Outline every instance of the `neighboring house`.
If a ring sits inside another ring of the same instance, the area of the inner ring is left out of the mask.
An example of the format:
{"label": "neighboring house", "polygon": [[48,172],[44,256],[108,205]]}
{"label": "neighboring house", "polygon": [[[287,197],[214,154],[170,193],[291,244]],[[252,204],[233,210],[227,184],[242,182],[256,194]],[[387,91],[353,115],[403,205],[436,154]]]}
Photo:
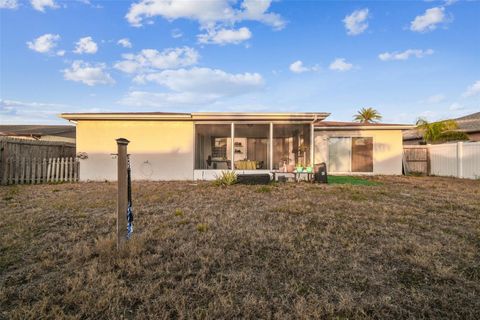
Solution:
{"label": "neighboring house", "polygon": [[167,180],[182,180],[213,179],[224,170],[234,169],[240,173],[266,173],[276,170],[292,170],[296,164],[310,166],[323,162],[327,163],[330,173],[349,174],[381,174],[400,175],[402,171],[402,130],[412,129],[409,125],[367,124],[322,121],[330,114],[326,113],[154,113],[64,113],[61,117],[77,124],[77,149],[81,163],[80,180],[116,180],[117,171],[115,156],[117,149],[115,138],[129,139],[128,152],[131,156],[132,179]]}
{"label": "neighboring house", "polygon": [[0,125],[0,136],[31,140],[50,141],[60,142],[75,143],[75,139],[76,135],[75,126],[67,125]]}
{"label": "neighboring house", "polygon": [[[469,115],[454,119],[458,125],[458,131],[464,132],[468,135],[469,141],[475,142],[476,141],[480,141],[480,111]],[[423,136],[420,130],[416,129],[412,129],[404,132],[403,135],[404,144],[408,145],[412,145],[425,144],[423,140]]]}

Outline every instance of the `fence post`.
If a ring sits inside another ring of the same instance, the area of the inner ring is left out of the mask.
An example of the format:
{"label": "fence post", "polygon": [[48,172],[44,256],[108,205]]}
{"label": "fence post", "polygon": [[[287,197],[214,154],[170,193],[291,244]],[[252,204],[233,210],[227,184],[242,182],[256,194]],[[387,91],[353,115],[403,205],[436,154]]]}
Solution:
{"label": "fence post", "polygon": [[52,158],[48,158],[47,171],[46,179],[46,183],[49,183],[51,180],[50,179],[52,168]]}
{"label": "fence post", "polygon": [[431,165],[430,148],[430,144],[427,144],[426,149],[427,169],[426,167],[427,173],[426,171],[426,176],[430,176],[431,172]]}
{"label": "fence post", "polygon": [[20,173],[21,171],[20,180],[20,184],[24,184],[25,176],[25,157],[22,157],[21,160],[21,169]]}
{"label": "fence post", "polygon": [[[61,182],[65,181],[64,176],[64,168],[66,164],[64,160],[66,159],[62,157],[60,163],[60,180]],[[63,153],[63,149],[62,147],[62,151]]]}
{"label": "fence post", "polygon": [[30,183],[33,184],[37,183],[36,182],[36,166],[37,168],[36,158],[34,157],[31,162],[31,179]]}
{"label": "fence post", "polygon": [[116,139],[118,152],[117,155],[117,181],[118,185],[117,202],[117,250],[123,245],[127,238],[127,219],[128,197],[127,164],[127,146],[129,142],[128,139],[120,138]]}
{"label": "fence post", "polygon": [[459,178],[463,178],[463,142],[457,142],[457,177]]}
{"label": "fence post", "polygon": [[55,182],[61,181],[59,180],[60,178],[60,158],[56,158],[56,171]]}

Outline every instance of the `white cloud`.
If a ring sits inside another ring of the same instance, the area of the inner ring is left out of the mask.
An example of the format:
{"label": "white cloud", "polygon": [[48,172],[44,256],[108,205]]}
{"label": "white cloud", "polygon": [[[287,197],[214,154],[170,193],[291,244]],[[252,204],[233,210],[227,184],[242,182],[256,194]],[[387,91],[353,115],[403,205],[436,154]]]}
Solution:
{"label": "white cloud", "polygon": [[301,73],[311,71],[317,71],[320,69],[318,65],[317,65],[310,67],[306,67],[303,63],[302,61],[298,60],[294,62],[289,66],[290,71],[294,73]]}
{"label": "white cloud", "polygon": [[28,48],[34,51],[41,53],[50,53],[52,49],[56,47],[57,46],[57,42],[60,40],[60,36],[57,34],[45,34],[37,38],[32,41],[28,41],[27,44]]}
{"label": "white cloud", "polygon": [[427,9],[423,15],[417,16],[415,18],[412,22],[411,20],[410,30],[417,32],[423,32],[432,31],[436,29],[438,24],[446,22],[446,18],[445,11],[444,7],[432,7],[434,8]]}
{"label": "white cloud", "polygon": [[119,40],[118,40],[117,44],[125,48],[132,48],[132,45],[129,39],[127,38],[123,38]]}
{"label": "white cloud", "polygon": [[78,42],[76,42],[76,46],[74,52],[78,54],[84,54],[82,53],[92,54],[96,53],[98,51],[98,47],[97,45],[90,36],[80,38]]}
{"label": "white cloud", "polygon": [[467,90],[461,95],[464,97],[468,97],[475,96],[480,94],[480,80],[477,81],[467,88]]}
{"label": "white cloud", "polygon": [[256,73],[231,74],[218,69],[202,68],[196,68],[189,69],[165,70],[163,72],[139,75],[135,79],[136,83],[155,82],[174,91],[181,92],[185,92],[208,93],[222,95],[236,95],[253,89],[257,89],[263,85],[263,79],[261,75]]}
{"label": "white cloud", "polygon": [[234,74],[228,73],[222,70],[206,68],[193,68],[189,69],[167,70],[157,73],[139,75],[134,79],[138,83],[154,82],[171,91],[163,92],[158,93],[154,92],[134,91],[128,94],[119,102],[126,105],[137,106],[148,105],[146,106],[159,107],[180,105],[197,105],[215,102],[223,98],[234,97],[256,91],[263,87],[264,81],[261,75],[257,73],[246,73]]}
{"label": "white cloud", "polygon": [[172,39],[173,38],[179,38],[183,36],[183,34],[180,29],[176,29],[178,28],[174,29],[171,32]]}
{"label": "white cloud", "polygon": [[0,124],[66,124],[65,120],[58,117],[58,114],[65,112],[98,112],[102,110],[94,108],[86,109],[63,104],[38,102],[29,102],[14,100],[4,100],[0,99]]}
{"label": "white cloud", "polygon": [[343,58],[337,58],[330,64],[329,68],[332,70],[339,71],[344,72],[342,71],[347,71],[353,68],[353,64],[346,62],[347,61]]}
{"label": "white cloud", "polygon": [[461,110],[465,108],[464,106],[456,102],[452,104],[451,104],[449,108],[449,110],[454,111],[456,111]]}
{"label": "white cloud", "polygon": [[56,53],[57,56],[64,56],[66,52],[65,50],[58,50]]}
{"label": "white cloud", "polygon": [[445,95],[441,94],[435,94],[437,95],[433,95],[427,98],[425,102],[429,104],[436,104],[441,102],[445,100]]}
{"label": "white cloud", "polygon": [[97,64],[93,65],[89,63],[78,60],[73,62],[70,68],[62,70],[65,79],[70,81],[81,82],[87,85],[92,86],[99,84],[112,84],[116,82],[111,77],[106,71],[106,65],[102,63]]}
{"label": "white cloud", "polygon": [[45,8],[57,9],[59,6],[56,4],[54,0],[30,0],[30,2],[33,8],[38,11],[45,12]]}
{"label": "white cloud", "polygon": [[369,17],[369,11],[366,7],[365,9],[357,10],[346,16],[343,20],[348,35],[358,35],[364,32],[368,27],[368,22],[366,21]]}
{"label": "white cloud", "polygon": [[446,0],[444,4],[445,6],[449,6],[454,4],[460,0]]}
{"label": "white cloud", "polygon": [[227,44],[238,44],[251,38],[251,33],[249,29],[245,27],[243,27],[236,30],[234,29],[221,29],[217,30],[213,29],[209,29],[206,34],[201,34],[197,36],[199,42],[206,44],[218,44],[222,45]]}
{"label": "white cloud", "polygon": [[431,49],[424,50],[418,49],[408,49],[402,52],[385,52],[378,55],[379,59],[383,61],[398,60],[406,60],[413,56],[420,58],[424,57],[428,55],[431,55],[435,52]]}
{"label": "white cloud", "polygon": [[18,7],[18,3],[17,0],[0,0],[0,9],[16,9]]}
{"label": "white cloud", "polygon": [[197,63],[199,56],[198,52],[194,49],[189,47],[183,47],[181,48],[172,48],[166,49],[161,52],[154,49],[145,49],[137,54],[125,54],[122,56],[124,60],[117,63],[113,66],[117,69],[127,73],[152,72],[156,70],[169,69],[190,66]]}
{"label": "white cloud", "polygon": [[231,24],[246,20],[258,21],[271,26],[276,29],[280,29],[284,27],[285,23],[281,16],[275,13],[267,12],[271,4],[272,0],[244,0],[241,4],[239,9],[234,7],[236,1],[224,0],[206,0],[202,1],[190,0],[142,0],[131,5],[129,10],[125,17],[132,26],[141,26],[144,19],[160,16],[168,20],[173,20],[182,18],[196,20],[204,27],[211,27],[218,23]]}

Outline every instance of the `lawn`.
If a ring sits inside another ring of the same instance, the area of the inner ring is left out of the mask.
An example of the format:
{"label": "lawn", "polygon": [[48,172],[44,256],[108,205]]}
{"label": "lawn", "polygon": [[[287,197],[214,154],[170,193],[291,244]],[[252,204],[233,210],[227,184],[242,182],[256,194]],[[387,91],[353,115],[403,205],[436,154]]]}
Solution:
{"label": "lawn", "polygon": [[237,318],[445,318],[474,319],[480,312],[480,182],[436,177],[371,177],[372,185],[333,184],[315,185],[305,183],[264,186],[240,186],[218,187],[210,183],[172,182],[143,182],[134,184],[135,236],[121,252],[116,253],[114,239],[116,196],[116,186],[112,183],[93,183],[0,187],[0,318],[12,319],[67,318],[159,318],[205,318],[214,319]]}
{"label": "lawn", "polygon": [[333,184],[342,184],[363,185],[379,185],[380,183],[378,182],[363,178],[359,177],[347,176],[328,176],[328,183]]}

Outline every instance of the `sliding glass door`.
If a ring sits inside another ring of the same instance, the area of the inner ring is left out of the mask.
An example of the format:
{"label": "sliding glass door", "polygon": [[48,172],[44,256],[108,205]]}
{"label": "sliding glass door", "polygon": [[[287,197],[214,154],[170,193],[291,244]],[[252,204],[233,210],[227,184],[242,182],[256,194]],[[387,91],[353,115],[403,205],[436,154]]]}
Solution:
{"label": "sliding glass door", "polygon": [[330,137],[328,143],[328,159],[329,163],[328,168],[330,172],[373,172],[373,137]]}
{"label": "sliding glass door", "polygon": [[329,138],[329,172],[351,172],[351,138],[347,137],[347,138],[340,137],[338,138]]}

